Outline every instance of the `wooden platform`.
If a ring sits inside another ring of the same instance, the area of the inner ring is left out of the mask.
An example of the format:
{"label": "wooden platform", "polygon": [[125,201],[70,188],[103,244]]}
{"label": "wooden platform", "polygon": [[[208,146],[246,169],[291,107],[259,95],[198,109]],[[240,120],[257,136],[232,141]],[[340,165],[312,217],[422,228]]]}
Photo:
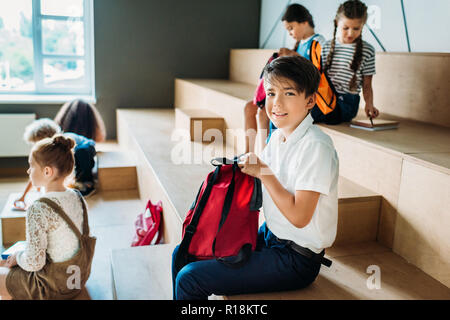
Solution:
{"label": "wooden platform", "polygon": [[[18,192],[13,192],[15,193],[10,193],[8,198],[6,202],[0,215],[2,230],[1,229],[2,239],[2,244],[4,248],[8,247],[12,245],[18,241],[22,241],[26,240],[26,235],[25,231],[26,227],[26,211],[20,211],[14,210],[14,201],[22,196],[22,193]],[[40,193],[34,191],[30,191],[27,195],[25,199],[27,206],[31,205],[34,201],[40,197]]]}
{"label": "wooden platform", "polygon": [[113,282],[113,298],[119,300],[172,300],[171,255],[176,244],[160,244],[162,245],[147,246],[113,250],[111,254],[111,271]]}
{"label": "wooden platform", "polygon": [[[232,299],[450,299],[450,241],[448,235],[450,199],[448,195],[450,176],[449,114],[446,96],[450,83],[439,70],[447,70],[450,54],[377,54],[377,79],[374,83],[375,105],[386,115],[400,121],[400,129],[380,132],[370,132],[349,128],[348,124],[333,126],[320,125],[322,129],[332,137],[340,160],[338,236],[335,243],[326,253],[334,262],[332,269],[324,269],[311,287],[297,291],[226,297]],[[141,262],[144,266],[135,266],[135,271],[145,273],[149,267],[154,273],[149,281],[156,281],[154,293],[144,292],[145,297],[169,299],[171,294],[170,272],[167,268],[173,246],[181,240],[181,223],[195,195],[200,183],[212,168],[208,163],[210,156],[202,154],[205,144],[182,142],[171,135],[174,125],[174,111],[166,110],[127,110],[117,111],[119,143],[125,146],[137,161],[138,181],[141,198],[150,196],[164,202],[164,232],[168,243],[167,247],[160,246],[156,254],[153,247],[138,250],[125,249],[112,255],[115,274],[129,267],[127,257]],[[231,50],[229,79],[175,79],[175,107],[181,110],[204,109],[215,113],[224,118],[226,127],[235,137],[231,148],[211,148],[226,155],[243,153],[244,104],[252,98],[260,72],[273,50]],[[127,284],[119,279],[115,289],[119,299],[134,295],[141,289],[133,277]],[[367,285],[369,266],[379,266],[381,273],[381,289],[370,290]],[[152,128],[152,139],[148,139],[148,128]],[[155,266],[161,259],[166,267]],[[426,76],[415,82],[418,73]],[[390,77],[392,69],[398,70],[394,76]],[[160,284],[154,277],[164,279]],[[410,65],[406,69],[399,65]]]}
{"label": "wooden platform", "polygon": [[101,151],[97,153],[98,163],[98,170],[99,190],[107,191],[137,189],[136,164],[124,151],[107,151],[101,152]]}
{"label": "wooden platform", "polygon": [[185,131],[189,136],[191,141],[204,142],[211,142],[217,135],[224,143],[226,135],[224,119],[211,111],[204,109],[175,109],[175,124],[177,129]]}
{"label": "wooden platform", "polygon": [[[450,72],[450,53],[411,53],[389,52],[376,52],[375,60],[376,74],[373,78],[374,105],[384,114],[434,124],[440,126],[450,127],[450,114],[447,93],[450,89],[450,82],[447,76]],[[229,80],[236,82],[241,82],[253,85],[255,87],[262,70],[269,58],[276,49],[231,49],[230,54],[230,67]],[[364,100],[361,93],[361,109],[364,109]]]}
{"label": "wooden platform", "polygon": [[[358,300],[362,299],[377,300],[426,299],[450,299],[450,289],[440,283],[386,248],[374,242],[368,242],[328,249],[327,257],[333,259],[333,264],[331,268],[322,267],[319,275],[315,282],[307,288],[301,290],[243,295],[220,297],[213,297],[217,299],[243,300],[247,299],[256,300],[272,299],[289,300],[309,300],[313,299],[322,300]],[[111,257],[111,269],[114,285],[115,299],[122,300],[167,300],[172,299],[171,257],[175,244],[170,244],[113,250]],[[381,283],[380,290],[366,285],[372,273],[367,271],[368,267],[374,265],[380,267]]]}

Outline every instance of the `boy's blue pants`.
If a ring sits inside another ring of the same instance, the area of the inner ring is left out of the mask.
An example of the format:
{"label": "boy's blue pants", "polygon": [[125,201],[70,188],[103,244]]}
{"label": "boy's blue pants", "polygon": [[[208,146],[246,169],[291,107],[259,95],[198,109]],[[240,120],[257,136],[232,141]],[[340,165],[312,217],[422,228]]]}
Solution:
{"label": "boy's blue pants", "polygon": [[183,267],[177,274],[174,270],[174,258],[178,250],[179,246],[174,249],[172,260],[173,298],[177,300],[188,300],[207,299],[209,295],[230,295],[261,292],[280,291],[299,289],[307,286],[315,280],[320,270],[320,264],[299,254],[287,246],[283,241],[279,241],[264,223],[259,230],[257,247],[246,264],[239,268],[228,267],[214,259],[192,262]]}

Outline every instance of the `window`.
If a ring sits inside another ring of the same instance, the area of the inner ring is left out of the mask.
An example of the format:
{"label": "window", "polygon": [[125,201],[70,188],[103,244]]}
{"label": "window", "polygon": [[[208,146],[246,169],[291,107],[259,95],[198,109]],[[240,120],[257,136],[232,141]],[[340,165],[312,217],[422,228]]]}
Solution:
{"label": "window", "polygon": [[94,96],[93,31],[93,0],[0,0],[0,96],[11,95],[67,95]]}

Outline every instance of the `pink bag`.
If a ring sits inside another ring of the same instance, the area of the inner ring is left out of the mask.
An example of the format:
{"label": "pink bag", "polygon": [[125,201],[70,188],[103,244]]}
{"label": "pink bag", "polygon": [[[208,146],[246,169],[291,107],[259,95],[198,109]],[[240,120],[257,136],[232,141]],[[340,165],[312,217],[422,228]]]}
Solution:
{"label": "pink bag", "polygon": [[[263,108],[265,105],[265,101],[266,95],[264,87],[264,77],[263,79],[264,72],[264,68],[260,76],[253,98],[253,104],[259,107],[259,108]],[[266,64],[266,65],[270,63],[277,58],[278,58],[278,53],[276,52],[272,54],[272,55],[268,60]]]}
{"label": "pink bag", "polygon": [[136,233],[134,236],[131,246],[139,246],[152,245],[160,243],[162,238],[162,233],[160,229],[161,225],[162,213],[162,205],[161,200],[154,206],[149,199],[147,204],[146,209],[144,213],[139,214],[135,222]]}

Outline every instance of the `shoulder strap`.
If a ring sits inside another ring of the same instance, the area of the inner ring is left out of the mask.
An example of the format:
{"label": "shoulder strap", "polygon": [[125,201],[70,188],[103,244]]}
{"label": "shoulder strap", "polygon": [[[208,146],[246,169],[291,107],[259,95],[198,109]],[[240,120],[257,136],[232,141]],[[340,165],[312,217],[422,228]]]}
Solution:
{"label": "shoulder strap", "polygon": [[[80,240],[81,242],[81,237],[82,235],[71,219],[70,219],[62,208],[62,207],[52,200],[48,198],[43,197],[38,200],[38,201],[42,202],[49,206],[51,208],[68,224],[70,228],[76,235]],[[77,195],[79,198],[82,204],[83,212],[83,234],[85,235],[89,235],[89,229],[87,217],[87,210],[84,202],[80,193],[76,190]]]}
{"label": "shoulder strap", "polygon": [[213,186],[217,180],[220,170],[221,166],[219,164],[215,170],[208,180],[206,187],[203,193],[200,198],[199,202],[194,210],[192,218],[189,224],[185,227],[184,235],[179,246],[175,259],[174,264],[174,268],[177,272],[181,270],[188,262],[188,252],[189,246],[194,235],[201,215],[211,192]]}
{"label": "shoulder strap", "polygon": [[318,68],[319,72],[322,72],[321,63],[321,53],[322,49],[320,44],[318,41],[314,40],[313,39],[311,46],[310,54],[311,62]]}
{"label": "shoulder strap", "polygon": [[55,202],[54,201],[44,197],[37,200],[39,201],[46,204],[47,205],[55,211],[69,226],[79,239],[80,241],[81,239],[81,234],[80,232],[73,222],[66,214],[62,208]]}
{"label": "shoulder strap", "polygon": [[79,190],[75,189],[73,189],[77,195],[81,203],[83,211],[83,235],[89,235],[90,231],[89,227],[87,210],[85,201]]}

